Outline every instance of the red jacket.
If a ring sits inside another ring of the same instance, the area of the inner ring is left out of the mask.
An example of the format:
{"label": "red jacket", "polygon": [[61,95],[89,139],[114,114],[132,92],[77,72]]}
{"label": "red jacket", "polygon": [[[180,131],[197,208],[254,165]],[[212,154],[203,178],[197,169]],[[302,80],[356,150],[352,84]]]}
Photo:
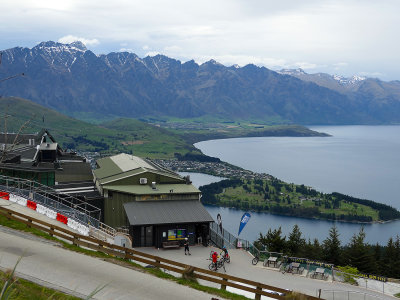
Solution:
{"label": "red jacket", "polygon": [[217,254],[215,251],[212,256],[212,260],[214,264],[215,263],[217,262]]}

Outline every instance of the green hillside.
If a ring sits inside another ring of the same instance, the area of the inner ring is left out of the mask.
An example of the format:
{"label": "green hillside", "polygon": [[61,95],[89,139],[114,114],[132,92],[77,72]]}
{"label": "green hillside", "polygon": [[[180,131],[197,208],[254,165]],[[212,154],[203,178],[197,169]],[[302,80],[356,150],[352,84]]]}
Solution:
{"label": "green hillside", "polygon": [[[29,120],[29,122],[22,132],[27,133],[34,133],[43,128],[49,129],[64,148],[75,149],[82,151],[109,153],[120,152],[131,153],[137,156],[155,158],[172,158],[177,157],[176,153],[182,155],[191,154],[185,157],[196,158],[203,154],[194,147],[193,143],[204,140],[239,137],[258,136],[326,136],[325,134],[318,133],[302,126],[290,125],[269,125],[261,123],[244,122],[224,120],[198,119],[176,119],[172,120],[151,118],[140,120],[124,118],[119,118],[99,124],[90,123],[72,118],[25,99],[10,97],[0,99],[0,111],[4,113],[0,118],[0,131],[5,131],[5,124],[8,132],[17,132],[22,125]],[[8,115],[4,124],[4,114]]]}
{"label": "green hillside", "polygon": [[189,152],[193,152],[201,155],[201,152],[195,148],[192,144],[188,142],[182,137],[168,130],[133,119],[120,118],[101,124],[105,127],[111,130],[115,130],[117,132],[124,133],[127,138],[121,142],[123,146],[132,150],[136,155],[150,157],[173,157],[175,153],[185,154]]}
{"label": "green hillside", "polygon": [[[196,151],[192,145],[187,143],[181,138],[171,133],[164,129],[135,120],[131,119],[120,119],[108,122],[100,126],[74,119],[25,99],[10,97],[8,98],[0,98],[0,109],[1,113],[0,122],[0,131],[4,132],[6,125],[8,132],[17,132],[26,121],[30,120],[26,127],[24,128],[23,133],[31,133],[36,132],[43,128],[47,128],[55,137],[57,141],[61,143],[62,147],[76,149],[83,151],[114,152],[122,152],[133,153],[138,156],[155,157],[160,158],[167,157],[172,158],[175,152],[184,153],[192,151]],[[4,115],[8,115],[6,124],[4,121]]]}
{"label": "green hillside", "polygon": [[200,187],[203,195],[202,199],[203,203],[213,205],[238,208],[244,210],[251,210],[268,212],[278,214],[310,218],[336,220],[358,222],[367,222],[386,221],[400,218],[400,212],[390,206],[368,200],[352,197],[338,193],[325,194],[303,185],[288,184],[273,177],[271,180],[257,180],[229,179],[207,185]]}

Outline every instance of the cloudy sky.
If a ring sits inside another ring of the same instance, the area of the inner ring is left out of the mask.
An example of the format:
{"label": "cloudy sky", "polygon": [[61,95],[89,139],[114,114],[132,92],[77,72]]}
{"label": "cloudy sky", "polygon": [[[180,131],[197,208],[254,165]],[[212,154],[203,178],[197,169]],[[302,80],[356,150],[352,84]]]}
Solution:
{"label": "cloudy sky", "polygon": [[348,76],[359,75],[387,80],[400,80],[400,0],[394,0],[260,0],[204,0],[200,1],[160,0],[115,0],[111,1],[95,0],[2,0],[0,11],[0,50],[18,46],[31,48],[42,41],[58,41],[67,43],[77,40],[83,41],[90,50],[97,54],[104,54],[115,51],[129,51],[143,57],[160,53],[182,61],[193,59],[199,63],[214,59],[227,66],[237,64],[241,66],[251,63],[277,70],[284,68],[302,68],[309,73],[323,72]]}

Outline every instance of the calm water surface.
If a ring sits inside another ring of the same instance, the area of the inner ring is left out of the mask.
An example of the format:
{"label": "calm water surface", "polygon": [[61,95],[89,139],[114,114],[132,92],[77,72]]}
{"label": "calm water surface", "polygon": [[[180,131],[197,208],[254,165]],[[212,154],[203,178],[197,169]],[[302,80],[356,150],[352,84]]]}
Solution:
{"label": "calm water surface", "polygon": [[[400,210],[400,200],[398,194],[400,179],[400,126],[319,126],[311,129],[328,133],[333,136],[328,138],[316,137],[284,137],[246,138],[215,140],[198,143],[194,145],[208,155],[217,157],[232,164],[257,172],[262,172],[270,174],[287,182],[309,185],[323,192],[331,192],[335,191],[358,197],[388,204]],[[333,223],[328,221],[320,221],[270,215],[265,213],[253,213],[251,220],[241,235],[250,240],[257,238],[260,232],[265,233],[268,228],[275,228],[282,226],[284,233],[290,232],[294,224],[298,224],[307,238],[313,238],[324,239]],[[389,237],[393,237],[400,233],[400,220],[392,223],[365,225],[367,240],[371,243],[377,243],[386,244]],[[224,227],[233,233],[237,232],[237,228],[243,211],[225,208],[208,207],[209,211],[214,218],[218,212],[223,216]],[[357,224],[337,223],[342,239],[346,242],[361,226]],[[195,177],[191,176],[195,184]]]}

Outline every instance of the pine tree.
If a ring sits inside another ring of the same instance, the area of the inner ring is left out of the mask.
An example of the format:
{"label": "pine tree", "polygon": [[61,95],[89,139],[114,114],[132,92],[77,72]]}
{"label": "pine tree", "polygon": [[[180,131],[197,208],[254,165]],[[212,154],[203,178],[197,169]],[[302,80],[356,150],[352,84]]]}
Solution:
{"label": "pine tree", "polygon": [[341,247],[341,243],[339,238],[339,234],[336,226],[335,225],[330,229],[329,234],[329,236],[324,240],[323,245],[324,253],[324,257],[323,257],[327,262],[332,263],[335,265],[340,265],[342,261],[341,254],[342,252]]}
{"label": "pine tree", "polygon": [[348,264],[356,268],[360,271],[366,273],[373,273],[375,269],[375,263],[374,258],[372,254],[369,250],[369,246],[364,242],[366,235],[362,226],[359,233],[354,235],[351,240],[346,252],[346,256],[348,260]]}
{"label": "pine tree", "polygon": [[306,239],[302,238],[302,234],[298,225],[296,224],[295,224],[292,231],[289,235],[287,243],[287,249],[289,253],[289,255],[294,256],[299,256],[299,253],[302,248],[304,248],[305,244],[305,240]]}
{"label": "pine tree", "polygon": [[280,226],[279,229],[274,229],[273,231],[269,229],[265,237],[265,241],[266,241],[265,245],[267,246],[268,251],[273,252],[283,252],[285,248],[286,244],[286,236],[282,236],[282,231]]}
{"label": "pine tree", "polygon": [[396,255],[396,251],[395,247],[392,236],[388,241],[387,245],[384,252],[383,265],[383,275],[387,276],[388,277],[395,277],[395,272],[394,267]]}
{"label": "pine tree", "polygon": [[397,234],[396,240],[394,244],[395,252],[393,264],[394,264],[393,271],[394,274],[393,275],[394,278],[400,278],[400,239],[398,235]]}

